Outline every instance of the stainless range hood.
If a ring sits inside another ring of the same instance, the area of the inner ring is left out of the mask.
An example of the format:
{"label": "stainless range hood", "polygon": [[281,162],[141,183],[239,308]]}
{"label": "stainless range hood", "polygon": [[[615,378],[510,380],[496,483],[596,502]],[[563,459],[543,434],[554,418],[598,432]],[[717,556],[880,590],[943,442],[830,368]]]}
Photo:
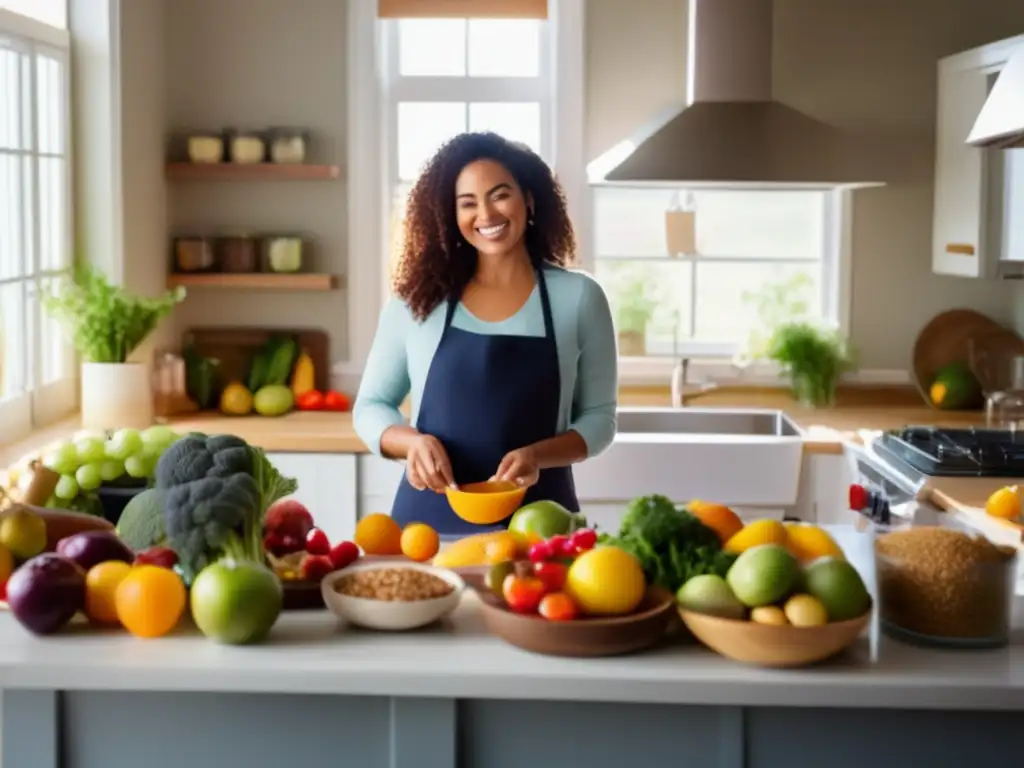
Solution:
{"label": "stainless range hood", "polygon": [[878,186],[882,183],[866,180],[851,150],[851,142],[838,130],[772,98],[773,0],[689,0],[688,81],[688,107],[672,109],[589,165],[591,181],[640,182],[688,182],[695,186],[724,184],[790,186]]}
{"label": "stainless range hood", "polygon": [[967,139],[967,143],[976,146],[988,146],[1005,149],[1024,148],[1024,44],[1007,62],[997,78]]}

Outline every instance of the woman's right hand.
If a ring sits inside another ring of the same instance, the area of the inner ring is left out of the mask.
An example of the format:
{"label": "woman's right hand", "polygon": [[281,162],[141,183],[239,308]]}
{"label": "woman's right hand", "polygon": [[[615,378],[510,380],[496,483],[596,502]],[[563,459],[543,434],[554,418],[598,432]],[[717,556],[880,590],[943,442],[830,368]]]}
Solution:
{"label": "woman's right hand", "polygon": [[445,448],[438,439],[430,435],[420,434],[410,442],[406,456],[406,473],[409,484],[416,490],[430,489],[441,494],[448,488],[456,488],[450,462]]}

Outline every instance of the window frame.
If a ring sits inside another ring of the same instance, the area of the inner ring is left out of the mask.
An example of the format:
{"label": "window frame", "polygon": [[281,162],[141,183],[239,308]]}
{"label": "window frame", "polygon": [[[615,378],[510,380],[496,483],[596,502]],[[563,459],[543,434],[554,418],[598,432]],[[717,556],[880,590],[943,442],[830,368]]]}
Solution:
{"label": "window frame", "polygon": [[[777,385],[785,378],[776,363],[760,360],[741,365],[736,360],[739,344],[716,344],[697,341],[690,343],[681,342],[678,356],[651,355],[640,357],[619,356],[620,383],[640,385],[669,383],[677,359],[686,358],[691,360],[690,369],[695,380],[712,379],[718,382],[757,385]],[[821,298],[824,321],[834,326],[845,338],[850,336],[851,281],[850,244],[852,217],[852,193],[849,189],[820,186],[801,185],[802,189],[824,193],[821,271]],[[602,182],[591,179],[591,191],[602,187],[635,188],[679,188],[682,184],[675,182]],[[724,184],[706,185],[710,189],[725,191],[779,191],[780,186],[768,184],[761,186],[748,184],[732,186]],[[595,248],[587,251],[583,266],[596,274],[597,262],[615,260],[615,256],[598,256]],[[889,384],[897,378],[878,372],[868,372],[864,378]],[[742,261],[762,263],[786,263],[786,259],[763,259],[749,258]],[[681,257],[680,262],[722,262],[714,257],[692,259]],[[901,375],[899,384],[907,378]]]}
{"label": "window frame", "polygon": [[[361,1],[348,3],[347,42],[348,162],[349,166],[348,227],[349,264],[348,269],[348,358],[332,367],[341,387],[356,387],[375,334],[379,314],[389,294],[387,281],[388,229],[394,179],[397,175],[397,157],[392,158],[394,127],[387,118],[388,75],[398,61],[388,64],[387,19],[377,18],[375,2]],[[569,210],[577,231],[578,253],[584,255],[589,237],[590,189],[587,183],[585,139],[585,101],[584,0],[549,0],[548,71],[550,86],[549,160],[566,191]]]}
{"label": "window frame", "polygon": [[[0,7],[0,36],[14,39],[16,49],[27,52],[32,63],[28,104],[31,111],[32,149],[25,153],[34,160],[31,170],[33,198],[30,202],[32,229],[25,234],[32,240],[31,261],[25,275],[5,280],[4,284],[28,284],[27,298],[37,297],[41,281],[60,274],[72,265],[74,256],[73,165],[70,32]],[[62,112],[64,175],[65,247],[61,267],[55,270],[40,270],[39,225],[41,209],[36,91],[36,58],[39,54],[59,60],[63,70]],[[63,343],[62,379],[42,384],[45,316],[37,300],[25,308],[25,322],[29,343],[27,351],[30,362],[27,367],[28,385],[24,393],[0,403],[0,433],[4,444],[18,441],[37,429],[70,415],[77,409],[78,394],[74,352],[68,343]]]}

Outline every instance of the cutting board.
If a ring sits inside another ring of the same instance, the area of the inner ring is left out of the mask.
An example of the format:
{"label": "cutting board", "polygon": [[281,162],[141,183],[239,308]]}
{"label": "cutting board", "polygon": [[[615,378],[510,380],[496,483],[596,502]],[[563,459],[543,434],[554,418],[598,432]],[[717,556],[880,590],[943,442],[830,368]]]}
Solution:
{"label": "cutting board", "polygon": [[183,344],[187,346],[191,342],[201,356],[220,360],[220,380],[226,382],[234,380],[245,381],[253,358],[270,338],[276,335],[287,335],[295,338],[299,346],[311,356],[314,365],[316,386],[321,392],[330,389],[330,376],[329,337],[325,331],[306,329],[276,328],[208,328],[200,327],[187,330],[183,336]]}

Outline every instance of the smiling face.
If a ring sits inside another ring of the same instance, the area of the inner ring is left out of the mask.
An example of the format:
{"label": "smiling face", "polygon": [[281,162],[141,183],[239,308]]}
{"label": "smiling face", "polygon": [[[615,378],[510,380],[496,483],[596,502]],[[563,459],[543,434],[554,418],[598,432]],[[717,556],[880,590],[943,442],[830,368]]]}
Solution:
{"label": "smiling face", "polygon": [[456,219],[462,237],[481,254],[501,255],[508,253],[520,245],[527,226],[531,202],[505,167],[494,160],[477,160],[465,166],[456,181]]}

